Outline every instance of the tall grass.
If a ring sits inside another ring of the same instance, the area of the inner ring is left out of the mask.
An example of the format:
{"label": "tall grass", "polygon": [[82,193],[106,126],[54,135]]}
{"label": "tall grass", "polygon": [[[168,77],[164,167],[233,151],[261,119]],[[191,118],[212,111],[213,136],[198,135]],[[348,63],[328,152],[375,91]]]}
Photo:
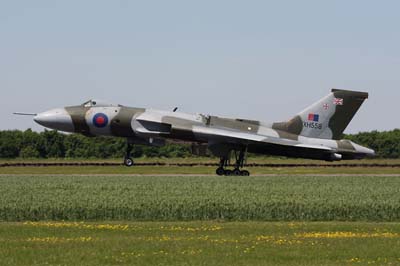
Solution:
{"label": "tall grass", "polygon": [[53,177],[47,176],[41,177],[1,176],[0,181],[0,221],[50,220],[145,220],[170,221],[211,220],[215,219],[241,221],[253,220],[272,221],[400,221],[400,177],[248,177],[128,177]]}

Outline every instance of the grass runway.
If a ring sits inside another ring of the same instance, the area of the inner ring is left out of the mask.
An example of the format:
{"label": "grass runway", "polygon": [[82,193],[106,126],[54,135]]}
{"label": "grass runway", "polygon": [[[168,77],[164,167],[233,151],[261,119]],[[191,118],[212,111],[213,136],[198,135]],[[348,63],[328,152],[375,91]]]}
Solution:
{"label": "grass runway", "polygon": [[312,265],[400,265],[400,172],[398,168],[307,168],[283,169],[251,168],[259,176],[245,177],[217,177],[212,175],[213,167],[145,167],[141,168],[109,167],[34,167],[14,168],[0,168],[0,265]]}
{"label": "grass runway", "polygon": [[[384,174],[386,175],[391,174],[400,175],[400,167],[371,167],[371,165],[400,165],[400,160],[396,159],[383,159],[354,161],[332,162],[324,162],[311,160],[295,159],[262,158],[251,158],[248,162],[252,164],[276,164],[280,165],[291,164],[308,164],[325,165],[326,167],[250,167],[247,168],[253,176],[268,175],[274,174],[279,175],[328,175],[347,174],[352,175],[357,174],[380,175]],[[17,175],[57,175],[61,174],[70,175],[165,175],[215,175],[216,166],[195,166],[191,167],[183,166],[136,166],[131,168],[122,166],[85,166],[81,167],[71,166],[63,166],[35,167],[30,166],[26,167],[0,167],[0,175],[14,174]],[[134,161],[140,163],[163,163],[167,164],[172,163],[210,163],[214,164],[219,160],[214,158],[191,158],[183,159],[165,158],[161,159],[153,158],[141,158]],[[18,159],[16,160],[0,160],[0,163],[76,163],[84,162],[91,163],[121,163],[121,160],[86,160],[82,161],[76,160],[59,159],[39,160],[27,160]],[[338,168],[333,166],[338,165],[354,164],[358,164],[359,167]]]}

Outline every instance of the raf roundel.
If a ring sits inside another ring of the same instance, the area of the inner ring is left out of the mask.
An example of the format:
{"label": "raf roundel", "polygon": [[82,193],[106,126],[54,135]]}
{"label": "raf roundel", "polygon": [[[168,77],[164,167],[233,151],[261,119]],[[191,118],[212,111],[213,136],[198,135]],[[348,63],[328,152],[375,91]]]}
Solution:
{"label": "raf roundel", "polygon": [[108,117],[104,114],[103,113],[100,113],[96,114],[93,118],[93,123],[96,127],[101,128],[103,128],[107,126],[108,122]]}

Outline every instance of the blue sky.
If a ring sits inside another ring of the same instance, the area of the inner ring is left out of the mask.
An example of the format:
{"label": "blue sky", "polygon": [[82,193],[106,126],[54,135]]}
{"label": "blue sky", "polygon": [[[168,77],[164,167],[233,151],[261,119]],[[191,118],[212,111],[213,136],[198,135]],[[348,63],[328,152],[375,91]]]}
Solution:
{"label": "blue sky", "polygon": [[0,1],[0,109],[1,129],[42,129],[28,118],[11,116],[12,111],[38,112],[61,106],[79,104],[90,98],[98,98],[125,105],[169,109],[179,105],[181,111],[196,113],[208,113],[223,116],[256,119],[268,122],[285,120],[328,93],[331,88],[351,89],[371,92],[370,99],[355,118],[346,132],[399,128],[398,108],[400,97],[400,30],[400,1],[341,1],[265,1],[204,0],[200,1],[120,1],[114,0],[24,1]]}

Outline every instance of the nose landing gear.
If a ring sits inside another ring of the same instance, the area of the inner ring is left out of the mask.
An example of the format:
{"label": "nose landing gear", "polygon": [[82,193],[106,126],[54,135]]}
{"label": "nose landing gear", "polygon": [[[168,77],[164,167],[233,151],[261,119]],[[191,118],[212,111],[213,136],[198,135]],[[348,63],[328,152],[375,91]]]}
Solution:
{"label": "nose landing gear", "polygon": [[237,151],[234,152],[236,161],[234,170],[225,169],[225,168],[228,164],[228,158],[224,157],[221,157],[220,161],[219,166],[216,171],[216,174],[220,176],[250,176],[250,172],[246,170],[241,170],[239,169],[244,167],[245,151],[244,149],[241,149],[238,155]]}
{"label": "nose landing gear", "polygon": [[132,158],[124,158],[124,164],[125,166],[130,167],[134,165],[134,162]]}
{"label": "nose landing gear", "polygon": [[124,165],[128,167],[130,167],[134,165],[134,162],[132,158],[131,159],[131,154],[133,147],[133,145],[129,143],[129,142],[128,140],[126,154],[124,160]]}

